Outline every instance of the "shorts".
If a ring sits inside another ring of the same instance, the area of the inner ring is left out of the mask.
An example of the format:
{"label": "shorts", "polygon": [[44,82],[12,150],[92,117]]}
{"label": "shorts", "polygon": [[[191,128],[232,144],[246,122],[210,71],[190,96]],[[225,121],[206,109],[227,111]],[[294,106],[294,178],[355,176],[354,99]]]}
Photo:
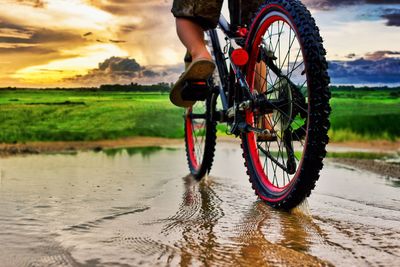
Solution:
{"label": "shorts", "polygon": [[[211,29],[215,28],[218,24],[219,19],[223,3],[223,0],[174,0],[172,9],[171,11],[175,17],[181,17],[193,20],[201,26],[205,30]],[[257,11],[260,6],[266,1],[264,0],[242,0],[242,23],[249,25],[253,16]],[[229,9],[232,11],[233,1],[229,1]]]}

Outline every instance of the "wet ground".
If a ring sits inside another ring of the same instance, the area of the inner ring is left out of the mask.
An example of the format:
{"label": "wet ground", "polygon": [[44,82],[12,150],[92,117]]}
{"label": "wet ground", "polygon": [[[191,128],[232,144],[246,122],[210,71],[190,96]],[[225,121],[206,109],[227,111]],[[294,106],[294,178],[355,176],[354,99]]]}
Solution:
{"label": "wet ground", "polygon": [[199,184],[188,177],[184,149],[137,148],[126,150],[110,150],[106,152],[84,152],[70,155],[66,154],[18,156],[0,159],[0,266],[312,266],[325,265],[348,266],[394,266],[400,262],[400,180],[354,169],[327,160],[316,188],[307,202],[291,213],[277,211],[270,208],[256,198],[246,177],[240,150],[230,144],[218,148],[212,174],[206,181]]}

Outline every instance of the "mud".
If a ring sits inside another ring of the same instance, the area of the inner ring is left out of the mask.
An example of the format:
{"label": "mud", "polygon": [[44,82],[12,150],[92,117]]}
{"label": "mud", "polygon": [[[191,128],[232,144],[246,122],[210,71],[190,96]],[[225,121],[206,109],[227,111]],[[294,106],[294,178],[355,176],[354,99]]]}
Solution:
{"label": "mud", "polygon": [[398,162],[387,162],[383,160],[378,160],[356,159],[347,159],[343,158],[345,159],[334,159],[334,161],[349,166],[368,171],[373,172],[379,175],[400,179],[400,163]]}
{"label": "mud", "polygon": [[173,146],[178,146],[183,143],[182,139],[173,139],[153,137],[134,137],[122,139],[112,140],[88,141],[67,141],[45,142],[33,142],[10,144],[0,143],[0,157],[4,157],[16,155],[27,154],[59,153],[75,153],[79,151],[86,151],[91,150],[96,151],[100,151],[104,149],[130,147],[145,147],[165,145],[170,147]]}
{"label": "mud", "polygon": [[400,184],[398,179],[363,171],[328,160],[316,188],[309,199],[290,214],[272,209],[256,198],[246,176],[240,151],[236,145],[223,145],[218,147],[212,174],[204,182],[198,183],[188,176],[184,150],[180,148],[168,149],[149,149],[114,150],[110,153],[86,151],[74,154],[22,155],[0,159],[0,266],[355,266],[394,266],[400,257]]}
{"label": "mud", "polygon": [[[132,148],[143,147],[182,147],[183,143],[182,139],[175,139],[151,137],[135,137],[115,140],[85,141],[68,141],[46,142],[34,142],[10,144],[0,143],[0,158],[8,157],[18,155],[45,154],[53,153],[56,154],[75,154],[81,151],[93,151],[97,152],[109,149],[122,149],[128,147]],[[331,152],[355,152],[396,153],[400,153],[400,142],[378,141],[372,141],[368,142],[350,142],[330,143],[327,149]],[[383,161],[359,159],[344,159],[334,159],[334,161],[340,163],[357,168],[373,172],[381,175],[400,178],[400,166],[399,162],[394,163],[390,163]],[[224,143],[228,145],[239,145],[241,140],[227,136],[221,136],[217,138],[220,143]]]}
{"label": "mud", "polygon": [[[130,138],[111,140],[89,141],[67,141],[45,142],[31,142],[10,144],[0,143],[0,157],[10,156],[24,154],[58,153],[68,153],[80,151],[87,151],[89,150],[100,151],[104,149],[114,148],[139,147],[160,146],[160,144],[163,146],[173,147],[182,146],[183,142],[183,139],[175,139],[152,137],[132,137]],[[385,152],[400,152],[400,141],[391,142],[387,141],[377,141],[363,142],[350,142],[330,143],[328,147],[328,151],[335,151],[339,152],[344,151]],[[218,136],[218,142],[234,144],[240,144],[240,139],[228,136]]]}

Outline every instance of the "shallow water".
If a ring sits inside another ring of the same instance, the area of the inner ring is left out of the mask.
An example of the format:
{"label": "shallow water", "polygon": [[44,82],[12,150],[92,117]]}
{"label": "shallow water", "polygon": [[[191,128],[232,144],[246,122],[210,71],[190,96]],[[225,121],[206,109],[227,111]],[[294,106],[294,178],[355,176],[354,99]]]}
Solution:
{"label": "shallow water", "polygon": [[311,266],[326,265],[349,266],[395,266],[400,258],[400,189],[398,180],[352,169],[328,161],[315,190],[305,203],[290,214],[271,209],[256,198],[246,177],[240,150],[230,144],[218,147],[215,163],[210,177],[200,184],[193,181],[188,175],[184,149],[148,149],[114,150],[100,153],[88,152],[71,155],[44,155],[22,156],[0,159],[0,266],[284,266]]}

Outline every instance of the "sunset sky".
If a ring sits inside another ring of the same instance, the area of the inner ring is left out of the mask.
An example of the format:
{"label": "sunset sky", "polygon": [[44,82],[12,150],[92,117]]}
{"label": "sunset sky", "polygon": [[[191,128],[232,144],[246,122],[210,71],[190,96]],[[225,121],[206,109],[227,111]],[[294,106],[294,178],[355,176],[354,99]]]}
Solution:
{"label": "sunset sky", "polygon": [[[184,49],[177,39],[174,26],[174,19],[170,11],[173,0],[0,0],[0,87],[12,86],[25,87],[62,87],[95,86],[105,83],[127,83],[132,81],[142,83],[173,82],[182,70],[182,60]],[[375,0],[304,0],[303,2],[310,8],[321,30],[331,67],[331,75],[334,83],[374,84],[400,85],[400,0],[379,1]]]}

